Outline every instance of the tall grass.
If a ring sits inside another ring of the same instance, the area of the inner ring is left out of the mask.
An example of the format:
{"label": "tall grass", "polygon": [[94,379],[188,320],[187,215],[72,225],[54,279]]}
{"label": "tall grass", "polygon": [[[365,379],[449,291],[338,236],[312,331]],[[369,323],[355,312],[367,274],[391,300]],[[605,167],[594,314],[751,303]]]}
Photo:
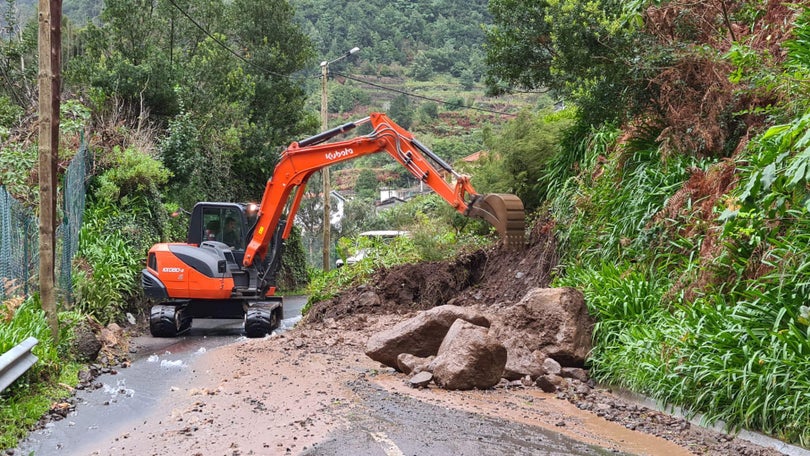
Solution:
{"label": "tall grass", "polygon": [[73,266],[73,281],[76,309],[95,318],[103,324],[120,319],[129,299],[140,291],[137,280],[139,271],[142,267],[144,254],[137,251],[127,230],[116,228],[114,222],[123,216],[112,206],[94,206],[87,211],[85,221],[79,235],[79,250]]}
{"label": "tall grass", "polygon": [[643,143],[647,148],[641,149],[617,145],[618,132],[610,127],[590,132],[589,139],[580,146],[589,148],[583,155],[581,172],[562,183],[552,192],[555,196],[549,204],[562,229],[557,232],[561,249],[568,254],[567,263],[586,264],[605,260],[630,259],[635,261],[661,253],[661,244],[669,242],[661,239],[652,221],[654,216],[662,210],[670,197],[689,179],[691,169],[708,167],[708,162],[689,156],[675,156],[663,161],[656,146]]}
{"label": "tall grass", "polygon": [[556,280],[555,285],[576,287],[583,291],[591,313],[598,320],[593,330],[594,348],[589,359],[592,369],[591,374],[595,379],[612,382],[637,391],[648,391],[658,365],[658,341],[662,338],[660,321],[666,317],[666,312],[658,305],[669,284],[656,270],[644,270],[630,263],[604,263],[593,267],[573,267],[567,270],[566,275]]}
{"label": "tall grass", "polygon": [[[738,158],[739,187],[716,206],[715,220],[692,216],[683,210],[666,224],[682,227],[696,222],[706,226],[685,239],[670,230],[659,231],[653,217],[688,178],[690,167],[705,168],[710,164],[687,157],[670,156],[665,163],[650,149],[637,150],[600,147],[599,151],[613,154],[606,163],[593,165],[567,181],[550,207],[561,222],[559,234],[564,243],[562,274],[554,284],[583,288],[590,310],[598,320],[594,333],[594,349],[589,362],[595,379],[620,385],[704,416],[707,422],[723,421],[732,429],[743,427],[760,431],[806,447],[810,445],[810,307],[806,302],[810,287],[810,132],[810,114],[803,114],[783,125],[775,126],[753,140],[747,151]],[[709,233],[713,233],[712,248],[704,249]],[[691,291],[688,297],[678,291],[686,287]]]}
{"label": "tall grass", "polygon": [[669,306],[660,305],[669,284],[664,271],[640,270],[638,265],[604,264],[597,268],[572,268],[556,284],[583,288],[589,308],[598,321],[594,329],[594,350],[589,360],[594,378],[649,395],[667,404],[680,406],[693,414],[702,413],[706,422],[724,421],[733,429],[742,427],[759,430],[805,446],[810,443],[810,330],[799,318],[799,305],[774,307],[771,303],[783,298],[764,291],[778,289],[758,287],[750,291],[750,301],[727,302],[722,295],[712,295],[692,303],[673,303]]}

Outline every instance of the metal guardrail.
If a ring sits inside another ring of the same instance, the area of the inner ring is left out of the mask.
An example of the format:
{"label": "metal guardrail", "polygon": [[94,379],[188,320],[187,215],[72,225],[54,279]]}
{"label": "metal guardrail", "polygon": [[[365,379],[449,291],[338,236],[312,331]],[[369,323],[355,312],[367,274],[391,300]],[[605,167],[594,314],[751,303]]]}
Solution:
{"label": "metal guardrail", "polygon": [[30,368],[38,359],[31,351],[34,346],[39,342],[35,337],[30,337],[25,340],[11,349],[0,357],[0,393]]}

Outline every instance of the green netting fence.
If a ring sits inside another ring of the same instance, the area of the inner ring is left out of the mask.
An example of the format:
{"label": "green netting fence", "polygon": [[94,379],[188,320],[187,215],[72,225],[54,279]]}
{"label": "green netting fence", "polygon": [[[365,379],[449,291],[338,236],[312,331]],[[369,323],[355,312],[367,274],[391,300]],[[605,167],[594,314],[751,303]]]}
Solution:
{"label": "green netting fence", "polygon": [[[38,216],[12,197],[7,191],[4,186],[0,185],[0,300],[13,296],[29,296],[38,290],[39,256],[39,233]],[[85,208],[87,171],[90,157],[84,143],[67,168],[61,188],[61,222],[56,231],[56,281],[60,295],[68,302],[72,302],[72,288],[71,263],[78,249],[79,233]]]}
{"label": "green netting fence", "polygon": [[28,296],[35,288],[36,275],[38,271],[38,220],[34,214],[11,196],[4,186],[0,186],[0,286],[0,299],[22,294]]}

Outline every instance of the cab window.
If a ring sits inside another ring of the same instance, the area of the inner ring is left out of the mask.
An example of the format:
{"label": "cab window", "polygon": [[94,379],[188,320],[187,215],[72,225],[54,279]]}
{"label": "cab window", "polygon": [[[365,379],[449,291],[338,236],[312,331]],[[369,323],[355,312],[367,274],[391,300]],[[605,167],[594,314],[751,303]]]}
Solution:
{"label": "cab window", "polygon": [[202,241],[216,241],[224,243],[233,249],[238,250],[244,249],[244,228],[242,224],[242,218],[238,212],[231,209],[221,208],[206,208],[203,210]]}

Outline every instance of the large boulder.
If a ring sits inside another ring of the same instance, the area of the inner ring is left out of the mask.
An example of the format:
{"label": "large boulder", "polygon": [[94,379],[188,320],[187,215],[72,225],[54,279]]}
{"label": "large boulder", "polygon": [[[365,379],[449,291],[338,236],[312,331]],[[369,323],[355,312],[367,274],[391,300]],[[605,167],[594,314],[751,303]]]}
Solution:
{"label": "large boulder", "polygon": [[459,319],[455,321],[447,333],[440,347],[437,355],[429,367],[433,374],[433,381],[440,387],[453,390],[486,389],[498,384],[502,376],[507,356],[506,348],[495,338],[490,335],[488,329]]}
{"label": "large boulder", "polygon": [[365,354],[374,360],[393,368],[398,369],[397,358],[400,354],[405,353],[424,358],[432,355],[436,355],[448,331],[455,321],[460,319],[488,329],[490,322],[483,314],[470,308],[448,305],[443,305],[421,312],[411,319],[402,322],[389,329],[371,336],[367,342]]}
{"label": "large boulder", "polygon": [[397,360],[398,370],[406,374],[417,374],[426,370],[435,357],[432,356],[425,358],[418,357],[407,353],[403,353],[398,356]]}
{"label": "large boulder", "polygon": [[508,370],[512,377],[519,378],[526,375],[534,377],[540,372],[545,373],[541,366],[544,360],[534,352],[539,350],[565,367],[582,367],[592,348],[592,329],[595,322],[588,312],[583,294],[574,288],[533,288],[518,303],[504,308],[497,314],[498,318],[493,320],[491,332],[503,343],[509,353]]}

